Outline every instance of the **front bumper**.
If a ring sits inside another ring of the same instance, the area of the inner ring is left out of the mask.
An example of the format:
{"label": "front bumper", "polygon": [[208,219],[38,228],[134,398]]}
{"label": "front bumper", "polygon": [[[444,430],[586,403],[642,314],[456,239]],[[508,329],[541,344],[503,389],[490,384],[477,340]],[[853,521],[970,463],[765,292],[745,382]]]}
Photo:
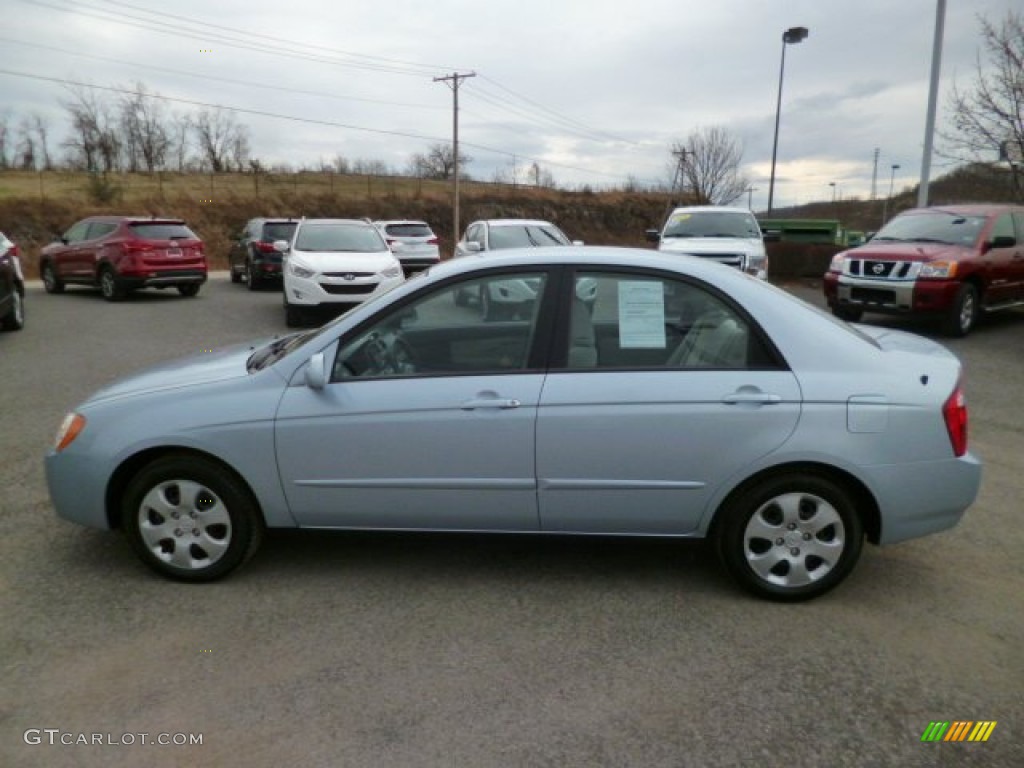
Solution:
{"label": "front bumper", "polygon": [[848,308],[874,312],[896,314],[940,313],[946,311],[953,305],[960,283],[947,280],[895,279],[873,279],[829,272],[824,277],[824,288],[826,299],[831,308]]}
{"label": "front bumper", "polygon": [[350,280],[343,277],[334,277],[318,274],[308,278],[301,278],[285,270],[284,277],[284,288],[288,303],[296,306],[309,307],[324,305],[354,305],[383,294],[400,285],[404,280],[402,274],[392,278],[382,278],[379,273],[367,276],[357,276]]}

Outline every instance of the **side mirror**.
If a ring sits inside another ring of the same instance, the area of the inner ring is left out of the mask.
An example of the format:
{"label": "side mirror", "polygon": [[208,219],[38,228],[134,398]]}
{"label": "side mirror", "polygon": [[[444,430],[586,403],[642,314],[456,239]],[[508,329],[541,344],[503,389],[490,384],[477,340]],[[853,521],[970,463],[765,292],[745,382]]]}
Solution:
{"label": "side mirror", "polygon": [[649,242],[657,243],[660,242],[660,231],[656,229],[646,229],[645,232],[645,239]]}
{"label": "side mirror", "polygon": [[584,241],[580,240],[573,240],[572,243],[573,246],[583,246],[585,245]]}
{"label": "side mirror", "polygon": [[764,230],[762,233],[762,238],[764,242],[777,242],[781,241],[781,232],[778,230]]}
{"label": "side mirror", "polygon": [[481,243],[474,241],[470,241],[465,244],[464,248],[467,252],[472,253],[478,253],[482,250]]}
{"label": "side mirror", "polygon": [[273,242],[273,246],[274,250],[281,253],[286,253],[289,249],[290,245],[288,241],[284,240],[278,240]]}
{"label": "side mirror", "polygon": [[313,355],[310,359],[305,370],[305,382],[308,387],[315,390],[323,390],[327,382],[324,353],[320,352]]}
{"label": "side mirror", "polygon": [[995,237],[994,237],[989,245],[990,248],[1006,248],[1015,246],[1017,241],[1015,237],[1006,235],[1000,235]]}

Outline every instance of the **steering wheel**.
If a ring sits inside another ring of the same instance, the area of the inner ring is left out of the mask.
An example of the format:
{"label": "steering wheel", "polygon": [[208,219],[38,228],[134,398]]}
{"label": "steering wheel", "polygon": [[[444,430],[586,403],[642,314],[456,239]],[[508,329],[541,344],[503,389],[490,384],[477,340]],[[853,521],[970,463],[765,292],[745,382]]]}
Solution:
{"label": "steering wheel", "polygon": [[417,362],[415,354],[409,344],[400,335],[396,334],[392,341],[390,349],[390,365],[392,372],[399,375],[406,374],[411,374],[417,372]]}

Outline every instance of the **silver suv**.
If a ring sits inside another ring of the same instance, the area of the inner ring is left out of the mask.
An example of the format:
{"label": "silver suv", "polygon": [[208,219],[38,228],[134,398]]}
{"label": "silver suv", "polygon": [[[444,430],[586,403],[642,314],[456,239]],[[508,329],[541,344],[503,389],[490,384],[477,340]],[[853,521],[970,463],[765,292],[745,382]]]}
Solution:
{"label": "silver suv", "polygon": [[419,220],[389,220],[387,221],[375,221],[374,225],[382,234],[395,256],[399,259],[406,277],[424,270],[440,261],[439,241],[437,236],[426,222]]}

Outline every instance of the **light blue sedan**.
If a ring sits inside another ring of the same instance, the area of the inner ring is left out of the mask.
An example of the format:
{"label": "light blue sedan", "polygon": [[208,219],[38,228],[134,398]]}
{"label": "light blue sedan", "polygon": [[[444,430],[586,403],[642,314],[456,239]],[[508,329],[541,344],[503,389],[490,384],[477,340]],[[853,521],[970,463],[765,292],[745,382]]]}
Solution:
{"label": "light blue sedan", "polygon": [[[759,280],[705,260],[642,250],[572,246],[519,250],[446,262],[319,329],[167,364],[106,387],[67,415],[45,464],[49,489],[58,515],[86,526],[123,529],[144,563],[168,577],[200,582],[224,576],[254,555],[266,527],[709,537],[735,580],[758,595],[781,600],[809,599],[833,588],[852,571],[865,540],[884,545],[954,527],[978,494],[982,465],[967,449],[967,414],[959,360],[932,340],[893,330],[847,325]],[[536,299],[513,319],[495,320],[452,299],[512,280],[536,286]]]}

